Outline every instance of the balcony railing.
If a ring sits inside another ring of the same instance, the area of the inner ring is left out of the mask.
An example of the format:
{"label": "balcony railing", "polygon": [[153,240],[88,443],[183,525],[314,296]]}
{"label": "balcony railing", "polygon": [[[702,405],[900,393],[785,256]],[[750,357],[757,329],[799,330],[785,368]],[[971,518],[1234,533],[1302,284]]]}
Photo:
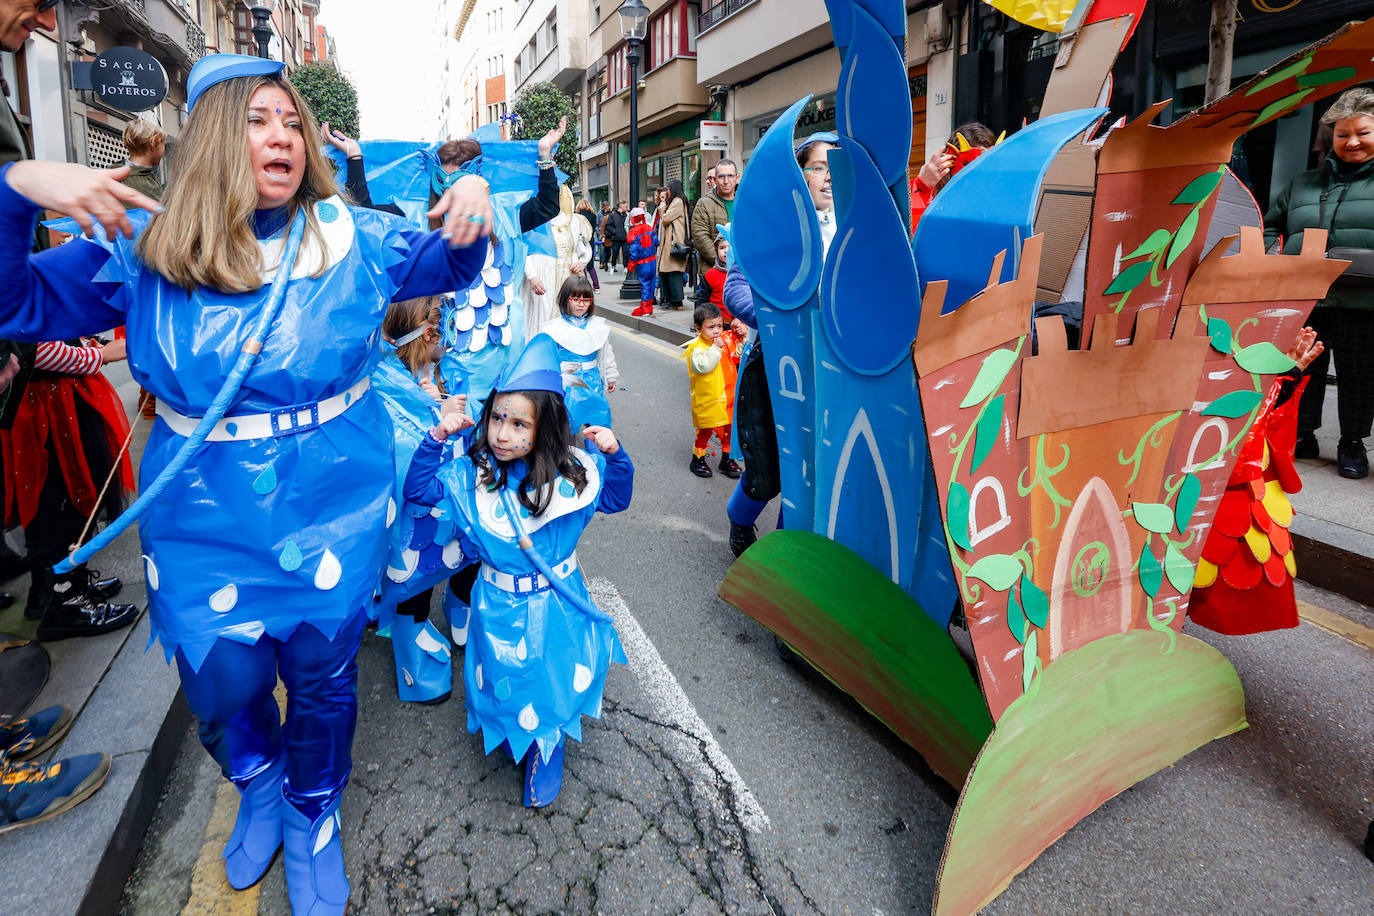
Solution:
{"label": "balcony railing", "polygon": [[715,4],[699,13],[698,34],[703,33],[723,21],[730,16],[757,1],[755,0],[718,0]]}

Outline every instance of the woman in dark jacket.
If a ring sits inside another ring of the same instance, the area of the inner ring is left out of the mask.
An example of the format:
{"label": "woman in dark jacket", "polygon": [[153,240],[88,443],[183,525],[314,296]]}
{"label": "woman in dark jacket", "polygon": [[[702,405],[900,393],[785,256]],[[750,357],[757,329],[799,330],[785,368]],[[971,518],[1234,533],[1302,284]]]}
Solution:
{"label": "woman in dark jacket", "polygon": [[683,187],[679,180],[671,180],[666,189],[668,198],[655,217],[660,220],[658,270],[663,290],[664,309],[681,309],[683,305],[685,272],[688,266],[687,255],[673,255],[673,248],[688,245],[690,212]]}
{"label": "woman in dark jacket", "polygon": [[1317,304],[1308,322],[1328,348],[1306,371],[1314,377],[1300,401],[1296,458],[1317,458],[1320,452],[1314,431],[1321,425],[1325,381],[1332,353],[1336,363],[1340,438],[1337,450],[1337,471],[1343,478],[1360,479],[1368,475],[1368,460],[1363,440],[1369,436],[1374,418],[1374,90],[1354,89],[1343,94],[1321,119],[1333,129],[1332,154],[1316,169],[1297,175],[1278,197],[1265,219],[1267,243],[1283,237],[1285,253],[1298,254],[1304,229],[1327,229],[1327,246],[1366,250],[1370,264],[1355,263],[1331,288],[1327,297]]}

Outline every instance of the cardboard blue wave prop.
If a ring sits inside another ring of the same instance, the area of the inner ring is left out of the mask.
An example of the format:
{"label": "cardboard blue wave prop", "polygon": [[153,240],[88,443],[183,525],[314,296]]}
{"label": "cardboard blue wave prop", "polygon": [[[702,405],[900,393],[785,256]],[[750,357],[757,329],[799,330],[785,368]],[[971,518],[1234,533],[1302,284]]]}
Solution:
{"label": "cardboard blue wave prop", "polygon": [[862,7],[854,7],[851,41],[844,54],[837,92],[837,113],[839,132],[854,140],[865,149],[888,185],[904,180],[909,161],[912,139],[911,97],[907,82],[904,48],[896,44],[877,19]]}
{"label": "cardboard blue wave prop", "polygon": [[1093,108],[1060,113],[1034,122],[985,152],[977,161],[976,168],[963,168],[937,195],[922,217],[912,246],[922,287],[932,279],[948,280],[944,312],[949,313],[984,289],[989,281],[989,271],[998,252],[1007,252],[998,281],[1007,282],[1017,277],[1022,243],[1032,234],[1041,181],[1058,151],[1106,115],[1107,108]]}

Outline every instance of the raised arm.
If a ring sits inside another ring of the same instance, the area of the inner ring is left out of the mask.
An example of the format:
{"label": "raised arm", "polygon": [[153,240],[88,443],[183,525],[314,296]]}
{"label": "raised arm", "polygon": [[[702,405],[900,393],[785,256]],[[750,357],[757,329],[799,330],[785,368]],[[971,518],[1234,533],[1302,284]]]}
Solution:
{"label": "raised arm", "polygon": [[[125,323],[121,306],[104,301],[112,289],[95,283],[94,278],[111,257],[103,246],[81,238],[36,255],[29,254],[41,206],[16,188],[15,169],[21,170],[19,186],[41,197],[49,196],[43,184],[34,185],[25,178],[45,180],[55,174],[57,180],[88,186],[60,209],[53,200],[39,201],[56,210],[76,210],[88,189],[91,203],[99,208],[80,212],[84,227],[92,225],[92,214],[114,228],[127,221],[122,201],[133,195],[139,206],[157,207],[157,203],[107,177],[119,171],[99,172],[67,164],[26,162],[0,166],[0,337],[38,342],[102,331]],[[116,219],[112,208],[117,206],[120,219]],[[29,167],[40,167],[36,177]],[[117,195],[109,185],[126,193]]]}

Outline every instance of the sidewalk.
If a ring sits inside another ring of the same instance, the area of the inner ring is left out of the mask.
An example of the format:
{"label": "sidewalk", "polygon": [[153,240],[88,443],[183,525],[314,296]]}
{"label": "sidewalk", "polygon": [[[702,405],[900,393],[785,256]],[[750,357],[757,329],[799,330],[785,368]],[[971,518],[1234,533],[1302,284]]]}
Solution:
{"label": "sidewalk", "polygon": [[[90,914],[115,913],[125,883],[191,718],[179,689],[178,675],[156,647],[145,653],[150,633],[146,610],[133,626],[98,637],[76,638],[44,644],[52,663],[48,681],[28,712],[59,703],[70,707],[77,717],[65,739],[42,759],[51,760],[99,751],[111,755],[112,767],[104,784],[88,801],[56,817],[0,836],[0,898],[7,913]],[[136,530],[127,531],[100,555],[92,565],[123,580],[124,588],[115,600],[147,609],[144,574]],[[38,622],[23,619],[28,575],[0,585],[19,600],[0,614],[0,631],[33,638]],[[138,391],[122,364],[107,370],[131,418]],[[133,455],[136,467],[151,423],[143,420],[134,434]]]}
{"label": "sidewalk", "polygon": [[[1324,403],[1324,424],[1318,435],[1323,458],[1298,462],[1305,488],[1293,497],[1296,514],[1291,530],[1297,545],[1298,578],[1363,604],[1374,604],[1374,475],[1358,482],[1337,476],[1334,459],[1338,435],[1335,388],[1330,385]],[[692,299],[681,311],[665,311],[658,307],[652,316],[634,317],[629,314],[638,302],[618,298],[625,273],[602,273],[600,290],[596,295],[597,311],[609,320],[680,347],[692,338]],[[1367,443],[1374,451],[1374,438]]]}

